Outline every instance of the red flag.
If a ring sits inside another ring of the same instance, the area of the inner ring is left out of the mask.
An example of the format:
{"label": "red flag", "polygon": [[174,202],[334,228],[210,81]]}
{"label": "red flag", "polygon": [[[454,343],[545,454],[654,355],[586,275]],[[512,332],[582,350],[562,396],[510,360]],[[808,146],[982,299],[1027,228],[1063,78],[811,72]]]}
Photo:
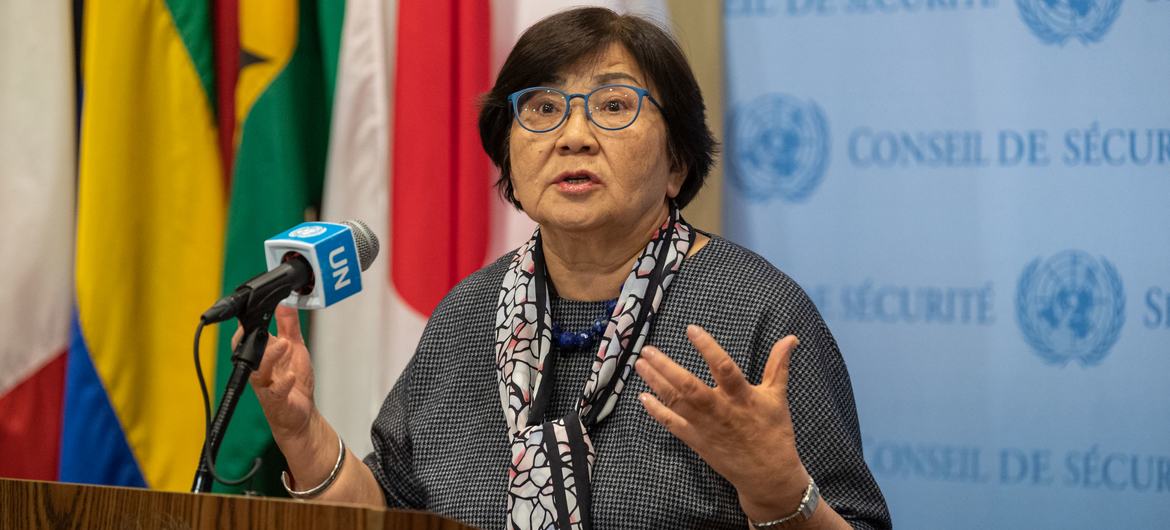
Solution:
{"label": "red flag", "polygon": [[489,228],[490,164],[480,145],[476,123],[478,97],[490,88],[490,8],[487,0],[403,0],[399,7],[393,138],[392,223],[392,283],[405,301],[417,312],[428,315],[454,283],[484,265]]}

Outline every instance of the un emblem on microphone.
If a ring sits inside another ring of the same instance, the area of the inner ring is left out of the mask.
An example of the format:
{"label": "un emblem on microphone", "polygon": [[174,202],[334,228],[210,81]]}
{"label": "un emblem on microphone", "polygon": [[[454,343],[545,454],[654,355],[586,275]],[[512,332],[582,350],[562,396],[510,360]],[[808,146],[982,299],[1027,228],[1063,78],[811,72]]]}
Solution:
{"label": "un emblem on microphone", "polygon": [[1122,0],[1016,0],[1021,19],[1026,23],[1034,34],[1047,44],[1063,45],[1069,38],[1075,38],[1083,44],[1098,42],[1108,31],[1118,16]]}
{"label": "un emblem on microphone", "polygon": [[798,202],[807,198],[823,178],[828,161],[829,147],[828,125],[823,112],[815,102],[799,100],[784,94],[767,94],[748,103],[738,105],[732,116],[731,173],[731,180],[749,199],[764,200],[777,196],[788,201]]}
{"label": "un emblem on microphone", "polygon": [[326,232],[327,228],[317,225],[312,225],[314,226],[301,227],[289,232],[288,236],[292,238],[298,238],[305,239],[317,236]]}
{"label": "un emblem on microphone", "polygon": [[1017,320],[1026,340],[1039,356],[1051,364],[1064,365],[1074,359],[1085,366],[1097,365],[1107,354],[1118,338],[1125,319],[1125,295],[1120,277],[1116,270],[1104,257],[1095,258],[1084,252],[1069,249],[1047,259],[1037,258],[1027,265],[1020,278],[1017,291]]}

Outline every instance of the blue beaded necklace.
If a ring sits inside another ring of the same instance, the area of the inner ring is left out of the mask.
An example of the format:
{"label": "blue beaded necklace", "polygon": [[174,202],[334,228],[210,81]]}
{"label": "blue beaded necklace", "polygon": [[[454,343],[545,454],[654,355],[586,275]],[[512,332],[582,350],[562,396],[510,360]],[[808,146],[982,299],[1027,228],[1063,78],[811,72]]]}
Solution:
{"label": "blue beaded necklace", "polygon": [[552,330],[552,338],[557,348],[563,351],[577,351],[593,343],[597,339],[603,335],[616,305],[617,299],[605,301],[605,313],[596,318],[589,328],[582,331],[574,331],[564,330],[559,323],[553,321]]}

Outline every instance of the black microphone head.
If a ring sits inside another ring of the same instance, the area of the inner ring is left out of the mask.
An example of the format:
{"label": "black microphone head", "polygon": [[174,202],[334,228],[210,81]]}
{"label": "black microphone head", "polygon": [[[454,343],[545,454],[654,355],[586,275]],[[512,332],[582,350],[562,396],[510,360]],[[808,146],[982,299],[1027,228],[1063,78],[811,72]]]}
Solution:
{"label": "black microphone head", "polygon": [[341,222],[352,230],[361,270],[367,270],[379,252],[379,242],[376,236],[373,232],[363,221],[356,219],[352,219]]}

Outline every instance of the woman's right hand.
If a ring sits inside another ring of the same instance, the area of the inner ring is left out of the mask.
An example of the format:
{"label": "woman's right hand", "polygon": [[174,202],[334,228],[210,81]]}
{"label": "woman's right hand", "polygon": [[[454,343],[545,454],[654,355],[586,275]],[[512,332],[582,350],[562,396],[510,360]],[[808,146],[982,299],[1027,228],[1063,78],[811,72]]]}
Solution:
{"label": "woman's right hand", "polygon": [[[297,309],[279,304],[274,315],[277,322],[277,336],[270,336],[258,370],[251,374],[250,381],[278,444],[310,436],[309,429],[314,418],[318,413],[313,400],[314,378],[310,356],[301,333]],[[240,327],[232,338],[233,350],[242,338],[243,331]]]}
{"label": "woman's right hand", "polygon": [[[286,458],[294,489],[303,490],[322,483],[330,476],[338,457],[338,434],[320,414],[314,403],[314,377],[310,356],[300,329],[297,309],[279,305],[273,314],[277,322],[277,336],[270,336],[258,370],[249,377],[277,444]],[[360,503],[381,507],[385,507],[385,497],[371,471],[350,451],[341,456],[346,462],[333,483],[318,498],[322,500]],[[233,336],[233,349],[242,338],[242,329]]]}

